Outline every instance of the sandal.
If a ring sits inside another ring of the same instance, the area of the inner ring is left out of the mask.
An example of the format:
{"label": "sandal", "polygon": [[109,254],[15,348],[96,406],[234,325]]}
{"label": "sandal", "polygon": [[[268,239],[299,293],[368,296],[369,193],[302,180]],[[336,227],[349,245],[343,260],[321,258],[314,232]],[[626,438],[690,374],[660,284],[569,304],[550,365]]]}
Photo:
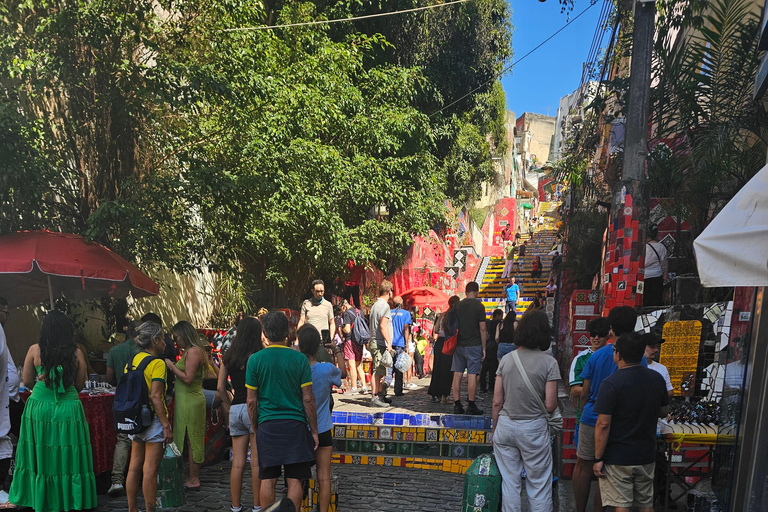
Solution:
{"label": "sandal", "polygon": [[19,508],[18,506],[10,502],[5,502],[7,503],[0,504],[0,509],[15,509]]}

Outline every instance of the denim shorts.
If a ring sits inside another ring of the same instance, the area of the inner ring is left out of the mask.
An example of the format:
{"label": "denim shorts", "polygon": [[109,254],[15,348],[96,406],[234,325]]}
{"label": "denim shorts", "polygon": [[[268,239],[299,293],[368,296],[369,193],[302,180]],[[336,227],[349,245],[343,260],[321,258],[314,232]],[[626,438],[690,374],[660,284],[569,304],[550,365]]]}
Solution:
{"label": "denim shorts", "polygon": [[499,361],[506,355],[516,349],[515,343],[499,343],[497,351],[497,357]]}
{"label": "denim shorts", "polygon": [[129,435],[129,439],[132,441],[136,441],[146,443],[162,443],[164,439],[163,427],[158,417],[156,415],[148,428],[141,433]]}
{"label": "denim shorts", "polygon": [[247,404],[237,404],[231,406],[229,420],[230,436],[234,437],[248,435],[254,433],[248,412]]}
{"label": "denim shorts", "polygon": [[483,355],[482,346],[477,346],[471,346],[467,347],[457,346],[453,356],[451,370],[453,372],[459,372],[463,373],[466,368],[468,374],[480,375]]}

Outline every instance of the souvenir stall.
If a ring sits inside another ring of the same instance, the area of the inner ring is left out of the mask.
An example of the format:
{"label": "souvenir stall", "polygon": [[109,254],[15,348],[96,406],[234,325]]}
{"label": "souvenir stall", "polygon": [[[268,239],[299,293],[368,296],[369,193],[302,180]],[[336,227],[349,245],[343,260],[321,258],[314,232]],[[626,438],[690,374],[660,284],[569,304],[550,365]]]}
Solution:
{"label": "souvenir stall", "polygon": [[737,297],[740,289],[749,297],[750,309],[739,312],[738,318],[750,324],[738,337],[733,331],[721,378],[718,374],[714,383],[715,392],[721,389],[721,409],[712,485],[723,510],[754,512],[765,510],[768,499],[768,423],[768,315],[761,314],[768,305],[765,289],[768,283],[768,173],[768,165],[757,173],[733,198],[694,242],[697,266],[704,287],[749,287],[736,289]]}
{"label": "souvenir stall", "polygon": [[663,340],[658,361],[668,369],[673,390],[668,417],[659,420],[658,460],[662,462],[663,485],[657,490],[663,505],[683,500],[701,479],[711,477],[718,469],[718,445],[731,442],[733,433],[728,434],[725,417],[733,414],[733,403],[727,397],[731,390],[739,386],[739,374],[743,378],[744,341],[751,322],[752,295],[749,289],[738,289],[732,301],[705,304],[691,304],[662,308],[640,314],[636,331],[657,334]]}
{"label": "souvenir stall", "polygon": [[[82,300],[106,297],[125,298],[129,294],[135,298],[157,295],[159,291],[158,285],[133,265],[108,249],[96,243],[87,241],[78,235],[45,231],[29,231],[0,235],[0,289],[11,307],[47,303],[54,309],[55,298],[65,297],[69,300]],[[80,396],[90,431],[94,472],[98,474],[111,470],[116,436],[113,424],[112,406],[114,398],[113,388],[103,382],[98,374],[91,374]],[[24,401],[29,395],[29,391],[19,393]]]}

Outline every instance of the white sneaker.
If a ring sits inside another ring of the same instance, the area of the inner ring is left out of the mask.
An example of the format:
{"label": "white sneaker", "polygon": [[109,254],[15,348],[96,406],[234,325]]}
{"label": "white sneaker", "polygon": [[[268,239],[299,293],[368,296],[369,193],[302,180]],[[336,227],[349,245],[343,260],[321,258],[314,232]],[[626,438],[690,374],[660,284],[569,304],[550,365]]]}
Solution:
{"label": "white sneaker", "polygon": [[419,387],[419,386],[414,383],[409,383],[405,386],[409,389],[415,389]]}
{"label": "white sneaker", "polygon": [[116,496],[122,494],[125,490],[123,485],[119,483],[113,483],[109,489],[107,493],[108,495],[112,496]]}
{"label": "white sneaker", "polygon": [[354,387],[350,389],[350,393],[359,393],[359,388],[355,387]]}
{"label": "white sneaker", "polygon": [[362,394],[364,395],[369,393],[369,391],[366,387],[362,387],[360,390],[360,394]]}

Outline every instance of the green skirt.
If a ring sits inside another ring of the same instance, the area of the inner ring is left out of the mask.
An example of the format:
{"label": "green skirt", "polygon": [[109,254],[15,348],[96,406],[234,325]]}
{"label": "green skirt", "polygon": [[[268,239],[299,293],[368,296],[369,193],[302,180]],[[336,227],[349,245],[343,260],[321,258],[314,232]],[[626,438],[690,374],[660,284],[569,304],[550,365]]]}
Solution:
{"label": "green skirt", "polygon": [[89,430],[82,404],[74,387],[70,387],[63,393],[57,394],[43,382],[39,382],[34,387],[23,412],[20,434],[16,452],[14,475],[10,491],[10,501],[17,505],[33,508],[37,512],[54,512],[97,508],[97,497]]}

